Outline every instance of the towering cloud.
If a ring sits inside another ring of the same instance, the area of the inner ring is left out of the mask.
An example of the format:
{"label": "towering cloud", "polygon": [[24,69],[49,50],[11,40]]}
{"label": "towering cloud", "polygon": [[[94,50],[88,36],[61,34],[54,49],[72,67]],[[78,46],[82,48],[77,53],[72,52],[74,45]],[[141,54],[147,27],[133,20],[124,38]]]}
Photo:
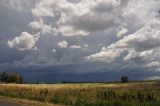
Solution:
{"label": "towering cloud", "polygon": [[27,32],[22,32],[21,35],[20,35],[17,37],[16,37],[10,41],[8,41],[8,46],[11,48],[15,48],[21,51],[28,50],[34,49],[32,48],[35,46],[36,42],[39,38],[39,34],[33,35]]}
{"label": "towering cloud", "polygon": [[60,43],[59,41],[57,45],[61,48],[67,48],[68,47],[68,43],[65,41],[61,41]]}
{"label": "towering cloud", "polygon": [[[88,35],[93,32],[102,31],[106,31],[110,29],[115,27],[117,28],[124,24],[122,18],[121,20],[122,15],[121,12],[127,1],[113,0],[106,0],[108,1],[100,0],[95,1],[93,0],[82,0],[78,2],[74,3],[67,0],[41,0],[36,4],[34,9],[32,11],[33,16],[37,17],[35,18],[54,17],[59,17],[59,19],[54,23],[56,27],[57,31],[65,36],[85,35]],[[33,23],[32,21],[31,25]]]}

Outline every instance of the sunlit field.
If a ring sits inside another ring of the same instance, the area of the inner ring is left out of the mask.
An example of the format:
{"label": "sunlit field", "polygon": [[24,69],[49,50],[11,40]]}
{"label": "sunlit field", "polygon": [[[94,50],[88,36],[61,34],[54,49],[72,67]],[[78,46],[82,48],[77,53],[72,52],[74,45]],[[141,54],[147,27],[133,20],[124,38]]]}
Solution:
{"label": "sunlit field", "polygon": [[74,106],[160,106],[160,83],[156,82],[142,82],[140,83],[127,83],[123,84],[121,83],[115,84],[93,83],[75,84],[1,84],[0,87],[0,94],[1,96],[17,98],[39,101],[48,103],[65,105]]}

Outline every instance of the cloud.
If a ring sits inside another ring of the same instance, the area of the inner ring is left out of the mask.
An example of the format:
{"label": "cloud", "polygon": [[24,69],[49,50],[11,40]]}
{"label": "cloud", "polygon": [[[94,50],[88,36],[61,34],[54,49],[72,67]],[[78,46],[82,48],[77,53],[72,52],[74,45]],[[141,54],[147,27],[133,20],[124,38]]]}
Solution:
{"label": "cloud", "polygon": [[146,57],[151,55],[153,52],[153,50],[144,51],[140,52],[137,52],[133,50],[129,50],[127,55],[122,59],[125,61],[129,61],[139,59],[143,58],[142,59]]}
{"label": "cloud", "polygon": [[1,3],[6,6],[16,10],[19,11],[24,11],[22,12],[27,11],[33,8],[36,1],[37,0],[26,0],[28,1],[24,0],[1,0],[0,3]]}
{"label": "cloud", "polygon": [[[111,60],[113,63],[116,57],[121,57],[121,54],[125,53],[126,54],[127,52],[127,55],[123,55],[122,58],[123,59],[118,61],[118,62],[122,61],[123,62],[134,62],[138,65],[137,61],[141,61],[141,65],[148,66],[157,66],[158,63],[153,61],[160,61],[160,56],[159,58],[160,50],[160,32],[159,28],[160,24],[160,20],[158,18],[152,19],[147,25],[136,32],[127,36],[126,36],[115,43],[113,43],[106,48],[103,48],[99,53],[93,54],[85,58],[89,59],[87,60],[98,61],[105,61],[107,62]],[[160,68],[160,67],[158,67],[158,71]]]}
{"label": "cloud", "polygon": [[126,36],[122,39],[115,43],[109,46],[111,47],[108,48],[120,48],[129,49],[133,49],[137,51],[143,51],[153,49],[160,46],[159,30],[160,20],[158,19],[154,19],[144,27],[139,30],[133,34]]}
{"label": "cloud", "polygon": [[158,61],[154,61],[150,63],[145,66],[150,68],[154,67],[159,67],[160,66],[160,62]]}
{"label": "cloud", "polygon": [[36,17],[40,17],[49,16],[53,17],[54,15],[52,11],[52,4],[55,2],[52,0],[40,0],[42,1],[38,1],[40,2],[36,4],[34,9],[32,9],[32,14]]}
{"label": "cloud", "polygon": [[123,2],[121,1],[112,0],[106,1],[101,0],[97,1],[83,0],[79,2],[75,3],[71,2],[67,0],[41,0],[36,4],[34,9],[32,9],[32,12],[33,16],[43,19],[45,17],[59,17],[59,18],[56,23],[56,27],[55,27],[57,31],[65,36],[71,36],[80,35],[84,35],[82,36],[88,35],[93,32],[101,31],[105,31],[110,29],[114,27],[120,27],[121,24],[123,24],[123,20],[120,20],[122,9],[125,5],[124,1]]}
{"label": "cloud", "polygon": [[[44,21],[46,17],[59,18],[55,21],[50,23],[50,24],[54,24],[51,29],[55,29],[58,33],[60,33],[64,36],[69,36],[67,37],[80,35],[84,36],[91,35],[91,33],[98,32],[106,32],[112,29],[113,30],[117,31],[117,36],[121,36],[123,35],[130,30],[138,28],[144,26],[147,21],[155,15],[156,15],[156,13],[148,14],[153,11],[157,11],[158,1],[152,1],[146,2],[142,0],[133,0],[129,1],[125,0],[106,0],[108,1],[100,0],[94,1],[89,0],[85,0],[77,1],[76,3],[66,0],[41,0],[36,3],[36,4],[34,9],[32,9],[32,13],[34,17],[39,18],[45,23],[45,21]],[[146,19],[142,18],[143,17],[145,17],[146,15]],[[49,24],[48,27],[52,27]]]}
{"label": "cloud", "polygon": [[53,49],[52,52],[55,53],[56,51],[56,49]]}
{"label": "cloud", "polygon": [[57,43],[57,45],[61,48],[67,48],[68,46],[68,42],[63,40],[63,41]]}
{"label": "cloud", "polygon": [[70,48],[75,49],[80,49],[82,47],[79,45],[71,45]]}
{"label": "cloud", "polygon": [[106,49],[104,46],[101,51],[101,52],[94,54],[91,55],[86,57],[87,60],[92,61],[103,61],[109,63],[113,62],[116,58],[117,57],[122,53],[122,50],[118,50],[114,49],[116,50],[112,49]]}
{"label": "cloud", "polygon": [[34,47],[36,43],[39,38],[39,34],[37,34],[33,35],[27,32],[22,32],[20,36],[19,34],[19,37],[15,37],[14,39],[8,41],[8,46],[11,48],[15,48],[21,51],[30,50]]}
{"label": "cloud", "polygon": [[124,28],[123,28],[119,30],[117,34],[118,37],[121,37],[122,36],[128,32],[128,29]]}
{"label": "cloud", "polygon": [[[0,50],[3,50],[0,53],[0,64],[2,63],[10,64],[14,67],[29,70],[35,70],[50,69],[47,67],[63,67],[62,73],[86,73],[99,72],[103,71],[117,73],[126,73],[125,69],[130,73],[134,72],[138,74],[135,70],[143,70],[141,76],[145,70],[150,70],[150,74],[154,72],[152,70],[159,72],[160,69],[158,61],[160,61],[160,28],[160,16],[159,7],[160,1],[156,0],[144,1],[146,0],[29,0],[25,1],[19,0],[0,0]],[[66,67],[69,71],[64,71]]]}
{"label": "cloud", "polygon": [[53,30],[51,25],[45,25],[42,19],[38,19],[40,20],[32,22],[28,25],[34,29],[41,30],[41,33],[44,34],[49,34],[55,31]]}

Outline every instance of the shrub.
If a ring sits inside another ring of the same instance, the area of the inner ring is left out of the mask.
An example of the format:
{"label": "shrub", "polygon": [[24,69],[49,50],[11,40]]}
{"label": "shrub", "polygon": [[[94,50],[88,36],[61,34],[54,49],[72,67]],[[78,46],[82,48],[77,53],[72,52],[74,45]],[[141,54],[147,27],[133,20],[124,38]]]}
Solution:
{"label": "shrub", "polygon": [[23,83],[23,78],[20,74],[12,73],[8,73],[4,72],[0,74],[0,80],[1,82],[12,83]]}
{"label": "shrub", "polygon": [[122,76],[121,78],[121,82],[124,83],[128,82],[128,76]]}

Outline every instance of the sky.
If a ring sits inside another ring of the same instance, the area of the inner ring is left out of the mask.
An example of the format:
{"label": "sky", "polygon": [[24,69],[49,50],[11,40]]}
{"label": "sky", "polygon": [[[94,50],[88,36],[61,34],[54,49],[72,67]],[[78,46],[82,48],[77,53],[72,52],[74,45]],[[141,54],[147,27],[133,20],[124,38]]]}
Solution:
{"label": "sky", "polygon": [[0,68],[1,72],[7,71],[19,73],[23,75],[26,81],[31,82],[41,81],[48,82],[59,82],[64,80],[69,81],[119,81],[121,76],[128,75],[130,80],[160,79],[160,4],[160,0],[1,0],[0,3]]}

